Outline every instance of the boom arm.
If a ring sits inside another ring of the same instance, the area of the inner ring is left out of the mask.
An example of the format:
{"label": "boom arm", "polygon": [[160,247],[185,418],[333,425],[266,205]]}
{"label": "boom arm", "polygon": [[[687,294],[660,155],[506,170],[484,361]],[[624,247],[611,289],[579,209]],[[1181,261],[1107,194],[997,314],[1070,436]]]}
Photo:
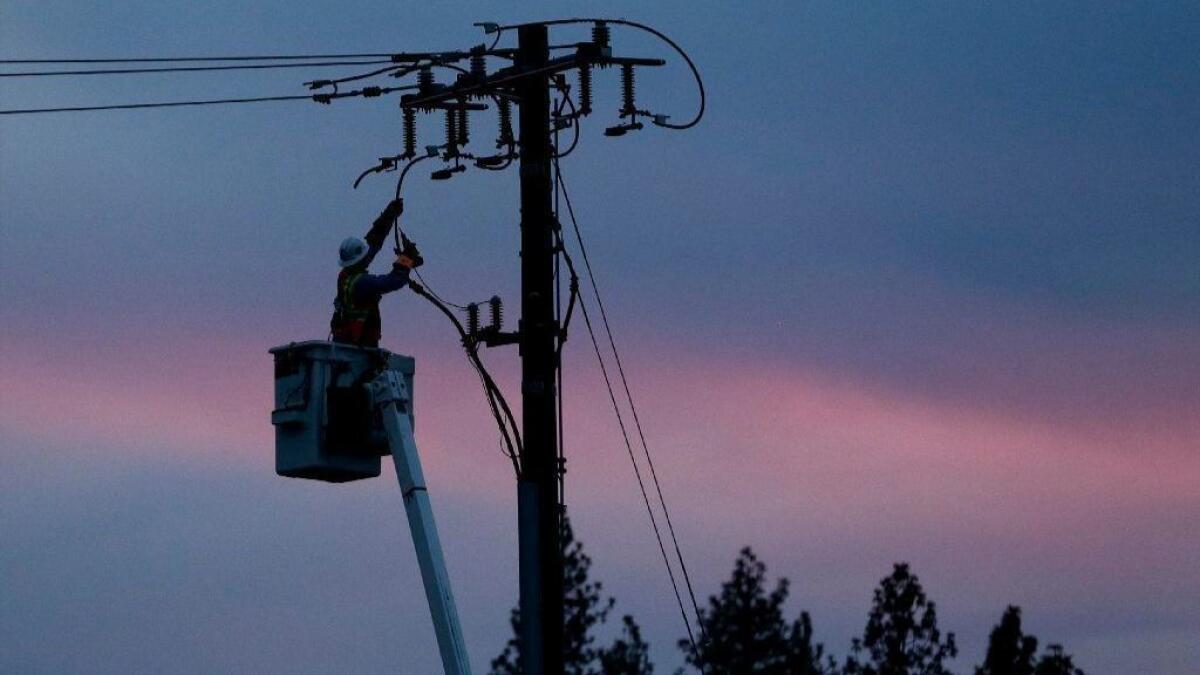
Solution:
{"label": "boom arm", "polygon": [[423,474],[408,412],[411,399],[402,375],[390,369],[384,371],[367,385],[372,404],[381,414],[398,478],[444,668],[446,675],[471,675],[459,620]]}

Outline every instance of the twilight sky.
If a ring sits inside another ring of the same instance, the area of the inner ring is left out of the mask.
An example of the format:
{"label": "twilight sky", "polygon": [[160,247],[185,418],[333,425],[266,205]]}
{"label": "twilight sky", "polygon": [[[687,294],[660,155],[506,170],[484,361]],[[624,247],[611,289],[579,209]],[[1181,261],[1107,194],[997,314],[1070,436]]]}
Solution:
{"label": "twilight sky", "polygon": [[[694,55],[709,88],[709,116],[687,134],[654,129],[614,140],[601,135],[618,105],[609,73],[579,150],[564,165],[698,592],[714,593],[744,544],[794,584],[789,612],[811,611],[819,640],[840,657],[864,624],[873,586],[894,561],[910,561],[962,648],[957,671],[981,662],[987,633],[1008,603],[1023,606],[1028,631],[1065,647],[1090,674],[1195,673],[1200,666],[1200,10],[1195,3],[719,3],[612,3],[605,10],[527,2],[522,10],[399,2],[106,3],[6,0],[0,6],[0,59],[453,49],[481,41],[471,22],[598,14],[640,19],[667,31]],[[344,100],[328,107],[308,103],[0,118],[0,672],[436,672],[437,654],[397,489],[388,478],[337,486],[274,477],[269,346],[325,336],[339,239],[362,232],[391,194],[390,176],[349,189],[357,173],[398,148],[399,118],[389,101]],[[419,438],[470,652],[480,673],[507,637],[507,611],[516,598],[515,489],[477,386],[447,324],[426,305],[404,292],[385,303],[385,345],[417,357]],[[643,625],[663,673],[680,662],[673,644],[683,631],[582,327],[567,347],[568,504],[600,580]],[[445,184],[415,178],[406,186],[408,231],[423,245],[426,278],[450,299],[516,298],[516,175],[469,173]],[[299,82],[341,71],[319,69],[245,75],[3,80],[0,108],[302,93]],[[676,63],[643,79],[640,101],[682,119],[696,102],[685,70]],[[617,32],[616,47],[648,56],[671,55],[637,34]],[[514,397],[514,352],[487,354]]]}

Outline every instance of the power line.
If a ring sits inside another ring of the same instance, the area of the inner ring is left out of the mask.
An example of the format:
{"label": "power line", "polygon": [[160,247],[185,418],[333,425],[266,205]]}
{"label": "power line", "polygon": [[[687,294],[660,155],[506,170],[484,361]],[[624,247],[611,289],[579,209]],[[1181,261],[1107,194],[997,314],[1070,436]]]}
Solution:
{"label": "power line", "polygon": [[467,311],[468,307],[464,305],[451,302],[447,300],[438,294],[432,289],[427,281],[423,279],[420,272],[414,268],[413,271],[414,274],[428,292],[436,299],[448,306],[461,311]]}
{"label": "power line", "polygon": [[[554,159],[556,186],[561,191],[585,265],[615,360],[651,475],[693,608],[702,639],[706,639],[706,632],[702,622],[698,605],[686,566],[661,488],[623,367],[581,233],[558,162]],[[615,396],[610,378],[585,304],[580,296],[579,306],[587,327],[634,471],[685,625],[693,650],[698,651],[692,630],[665,546],[632,447],[624,420]],[[567,255],[568,265],[574,270]],[[559,236],[561,246],[561,230]]]}
{"label": "power line", "polygon": [[390,87],[371,87],[343,92],[335,92],[301,95],[224,99],[142,103],[110,105],[30,109],[0,110],[0,115],[30,114],[45,113],[116,110],[196,106],[300,100],[308,100],[326,104],[335,99],[355,97],[377,97],[393,92],[415,89],[418,85],[405,85]]}
{"label": "power line", "polygon": [[390,58],[394,53],[357,53],[353,54],[282,55],[245,56],[166,57],[91,59],[0,59],[0,64],[58,64],[81,63],[162,63],[195,62],[308,60],[363,58]]}
{"label": "power line", "polygon": [[0,115],[37,114],[46,113],[89,111],[120,110],[215,105],[302,100],[315,100],[312,95],[293,95],[289,96],[280,96],[226,99],[160,102],[110,105],[48,108],[0,110]]}
{"label": "power line", "polygon": [[696,644],[689,619],[685,610],[681,594],[662,537],[661,532],[652,508],[641,472],[635,457],[626,427],[615,396],[610,378],[584,301],[580,297],[579,306],[596,355],[601,372],[617,418],[620,429],[650,521],[680,610],[691,645],[696,651]]}
{"label": "power line", "polygon": [[158,73],[248,70],[283,69],[318,67],[389,64],[394,63],[389,59],[378,59],[374,60],[344,61],[328,61],[293,63],[197,66],[113,69],[70,70],[48,71],[31,71],[0,73],[0,78],[59,76],[79,76]]}

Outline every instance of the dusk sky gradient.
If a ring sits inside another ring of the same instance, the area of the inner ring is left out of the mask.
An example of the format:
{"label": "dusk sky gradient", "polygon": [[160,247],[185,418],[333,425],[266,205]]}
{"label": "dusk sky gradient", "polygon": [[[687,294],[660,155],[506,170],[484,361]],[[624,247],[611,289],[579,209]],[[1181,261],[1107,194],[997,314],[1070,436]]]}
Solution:
{"label": "dusk sky gradient", "polygon": [[[709,110],[701,126],[681,134],[653,128],[615,140],[600,133],[616,116],[615,73],[605,73],[579,149],[563,165],[698,593],[714,594],[744,544],[793,584],[789,612],[811,611],[817,639],[840,658],[864,626],[873,588],[895,561],[909,561],[962,648],[954,670],[971,672],[1006,604],[1020,604],[1028,631],[1064,646],[1090,675],[1200,673],[1200,4],[1192,3],[725,3],[493,4],[380,2],[2,2],[0,59],[453,49],[481,41],[471,22],[608,14],[658,26],[688,49],[706,77]],[[335,486],[274,476],[269,346],[326,334],[339,240],[363,231],[392,194],[394,173],[350,189],[356,174],[399,148],[399,116],[392,101],[369,100],[0,118],[0,671],[17,673],[438,672],[437,653],[397,487],[389,478]],[[476,672],[502,648],[516,591],[515,486],[477,383],[445,319],[405,291],[384,302],[384,346],[417,357],[417,435]],[[566,354],[567,503],[599,580],[644,627],[660,672],[673,672],[683,629],[583,325],[573,330]],[[517,307],[517,175],[474,172],[437,184],[416,171],[406,184],[406,229],[422,246],[427,280],[456,302],[500,295]],[[0,81],[0,109],[304,93],[301,82],[341,70]],[[659,43],[617,30],[618,50],[673,60],[639,86],[639,101],[682,120],[697,102],[687,71]],[[496,349],[485,355],[515,400],[516,352]],[[476,123],[475,138],[491,137],[491,117]],[[423,138],[440,143],[435,119]]]}

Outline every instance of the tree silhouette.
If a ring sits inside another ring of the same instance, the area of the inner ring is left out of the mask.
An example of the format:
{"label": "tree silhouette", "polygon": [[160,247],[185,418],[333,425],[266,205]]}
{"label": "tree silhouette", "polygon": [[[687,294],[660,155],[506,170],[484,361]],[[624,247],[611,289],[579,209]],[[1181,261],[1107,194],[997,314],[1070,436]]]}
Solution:
{"label": "tree silhouette", "polygon": [[630,615],[622,616],[623,632],[610,647],[598,651],[598,659],[601,673],[605,675],[649,675],[654,671],[649,659],[647,643],[642,639],[640,629]]}
{"label": "tree silhouette", "polygon": [[992,630],[984,664],[975,670],[975,675],[1085,675],[1083,671],[1074,665],[1072,657],[1064,653],[1062,645],[1049,644],[1040,658],[1035,658],[1038,644],[1038,638],[1023,633],[1021,625],[1021,608],[1010,605],[1004,613],[999,624]]}
{"label": "tree silhouette", "polygon": [[984,664],[975,670],[975,675],[1034,675],[1035,659],[1038,643],[1037,638],[1023,633],[1021,625],[1021,611],[1019,607],[1009,606],[1004,613],[999,624],[992,629]]}
{"label": "tree silhouette", "polygon": [[1072,657],[1064,653],[1062,645],[1050,644],[1039,660],[1033,675],[1085,675],[1084,671],[1074,665]]}
{"label": "tree silhouette", "polygon": [[[601,583],[590,579],[591,558],[584,552],[582,544],[576,540],[568,518],[562,519],[562,531],[564,586],[564,669],[565,675],[648,675],[653,672],[647,655],[648,647],[641,636],[640,629],[631,616],[623,617],[623,633],[609,648],[595,648],[594,628],[606,622],[615,602],[613,598],[603,596]],[[490,663],[492,675],[520,675],[520,614],[518,609],[512,609],[509,622],[514,632],[501,653]]]}
{"label": "tree silhouette", "polygon": [[790,627],[784,618],[782,607],[789,593],[788,579],[780,579],[773,590],[767,593],[764,565],[748,547],[742,550],[735,562],[732,577],[723,585],[719,595],[710,598],[708,610],[702,610],[699,619],[705,630],[707,639],[694,646],[686,639],[678,641],[688,663],[709,675],[742,675],[748,673],[760,673],[766,675],[813,675],[826,673],[821,664],[823,647],[812,642],[811,620],[805,612]]}
{"label": "tree silhouette", "polygon": [[[785,663],[785,672],[791,675],[834,675],[837,671],[837,666],[832,656],[826,657],[824,653],[824,645],[813,642],[813,630],[810,616],[807,611],[802,611],[799,617],[791,626],[789,637],[789,646]],[[828,658],[827,662],[822,666],[822,658]]]}
{"label": "tree silhouette", "polygon": [[874,601],[862,639],[855,639],[852,644],[852,653],[846,660],[843,671],[846,675],[950,675],[943,662],[958,655],[953,634],[949,632],[943,640],[938,627],[935,604],[927,598],[917,577],[911,573],[907,564],[897,562],[891,575],[882,579],[874,594]]}
{"label": "tree silhouette", "polygon": [[[814,642],[811,617],[805,611],[789,624],[782,609],[789,595],[789,581],[783,577],[768,591],[765,565],[748,546],[740,551],[730,577],[698,616],[706,637],[694,647],[687,638],[678,641],[687,663],[707,675],[952,675],[944,663],[958,656],[954,633],[942,634],[938,628],[936,608],[907,564],[896,563],[891,574],[881,580],[873,594],[873,603],[863,635],[853,640],[850,652],[840,669],[821,643]],[[648,646],[635,619],[623,615],[620,633],[609,646],[597,647],[594,630],[606,623],[616,602],[603,594],[603,584],[590,578],[591,560],[564,517],[562,537],[564,549],[565,675],[653,675]],[[991,632],[984,663],[974,669],[974,675],[1086,675],[1059,644],[1049,644],[1039,657],[1037,637],[1023,633],[1020,607],[1009,606]],[[490,675],[520,675],[520,613],[514,608],[509,616],[513,635],[491,665]]]}

